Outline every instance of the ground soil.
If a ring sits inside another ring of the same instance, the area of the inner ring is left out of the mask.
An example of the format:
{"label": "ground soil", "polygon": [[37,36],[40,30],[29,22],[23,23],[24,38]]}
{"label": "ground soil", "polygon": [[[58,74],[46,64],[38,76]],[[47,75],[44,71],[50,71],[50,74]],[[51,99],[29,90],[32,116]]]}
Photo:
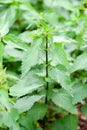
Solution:
{"label": "ground soil", "polygon": [[81,104],[78,104],[77,107],[78,107],[78,111],[79,121],[78,126],[78,130],[87,130],[87,118],[82,114],[81,109]]}

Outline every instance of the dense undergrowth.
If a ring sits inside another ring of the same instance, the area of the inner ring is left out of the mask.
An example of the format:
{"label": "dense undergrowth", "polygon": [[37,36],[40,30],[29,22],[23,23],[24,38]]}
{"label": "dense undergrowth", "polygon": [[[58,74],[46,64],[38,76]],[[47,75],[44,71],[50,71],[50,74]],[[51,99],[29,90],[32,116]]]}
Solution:
{"label": "dense undergrowth", "polygon": [[77,104],[80,103],[82,104],[82,111],[85,116],[87,116],[87,103],[83,100],[87,98],[87,8],[87,0],[74,0],[0,0],[0,129],[3,130],[66,130],[77,130],[78,126],[78,115]]}

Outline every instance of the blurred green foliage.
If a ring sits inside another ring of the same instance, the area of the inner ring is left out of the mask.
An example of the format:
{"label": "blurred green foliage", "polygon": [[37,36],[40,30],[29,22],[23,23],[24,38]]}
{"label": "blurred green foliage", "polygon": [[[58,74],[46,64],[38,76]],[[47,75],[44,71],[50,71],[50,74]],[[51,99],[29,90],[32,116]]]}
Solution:
{"label": "blurred green foliage", "polygon": [[[3,130],[44,130],[42,129],[51,130],[77,130],[78,124],[78,111],[76,106],[78,103],[82,103],[82,108],[83,114],[87,116],[86,109],[87,105],[84,99],[87,99],[87,28],[87,0],[0,0],[0,129]],[[48,65],[46,63],[46,50],[48,53]],[[46,94],[46,85],[47,81],[49,84],[49,88]],[[48,46],[47,51],[45,44],[47,36],[48,42]],[[48,73],[48,77],[46,77],[46,66],[48,66]],[[43,128],[44,118],[46,116],[45,124],[45,128]],[[46,97],[48,98],[48,103],[44,102]]]}

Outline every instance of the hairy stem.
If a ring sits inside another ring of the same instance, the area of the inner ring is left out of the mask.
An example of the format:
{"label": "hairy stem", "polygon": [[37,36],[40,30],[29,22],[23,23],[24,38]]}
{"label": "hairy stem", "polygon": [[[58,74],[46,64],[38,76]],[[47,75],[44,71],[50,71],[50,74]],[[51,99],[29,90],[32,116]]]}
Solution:
{"label": "hairy stem", "polygon": [[[48,35],[46,35],[45,37],[46,45],[45,43],[46,48],[45,53],[46,51],[46,79],[48,79]],[[48,104],[48,94],[49,84],[47,80],[46,83],[46,89],[45,87],[46,91],[45,104]],[[47,117],[46,114],[43,120],[43,130],[45,130],[47,119]]]}
{"label": "hairy stem", "polygon": [[[46,79],[48,79],[48,35],[46,35]],[[47,91],[48,93],[49,84],[47,80],[46,83],[46,96],[45,101],[46,105],[48,102]]]}

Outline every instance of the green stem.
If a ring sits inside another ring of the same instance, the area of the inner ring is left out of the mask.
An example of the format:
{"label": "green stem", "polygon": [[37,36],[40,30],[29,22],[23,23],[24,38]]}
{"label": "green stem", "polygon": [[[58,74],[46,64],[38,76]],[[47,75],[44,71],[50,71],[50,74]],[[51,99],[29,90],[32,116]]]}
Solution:
{"label": "green stem", "polygon": [[[48,79],[48,35],[46,35],[46,79]],[[49,85],[48,80],[46,83],[46,95],[45,102],[47,105],[48,101],[48,97],[47,96]]]}
{"label": "green stem", "polygon": [[[46,35],[45,37],[46,45],[45,43],[46,48],[45,53],[46,51],[46,79],[48,79],[48,35]],[[45,87],[46,91],[45,104],[48,104],[48,94],[49,84],[47,80],[46,83],[46,89]],[[45,130],[47,119],[47,117],[46,114],[43,120],[43,130]]]}

